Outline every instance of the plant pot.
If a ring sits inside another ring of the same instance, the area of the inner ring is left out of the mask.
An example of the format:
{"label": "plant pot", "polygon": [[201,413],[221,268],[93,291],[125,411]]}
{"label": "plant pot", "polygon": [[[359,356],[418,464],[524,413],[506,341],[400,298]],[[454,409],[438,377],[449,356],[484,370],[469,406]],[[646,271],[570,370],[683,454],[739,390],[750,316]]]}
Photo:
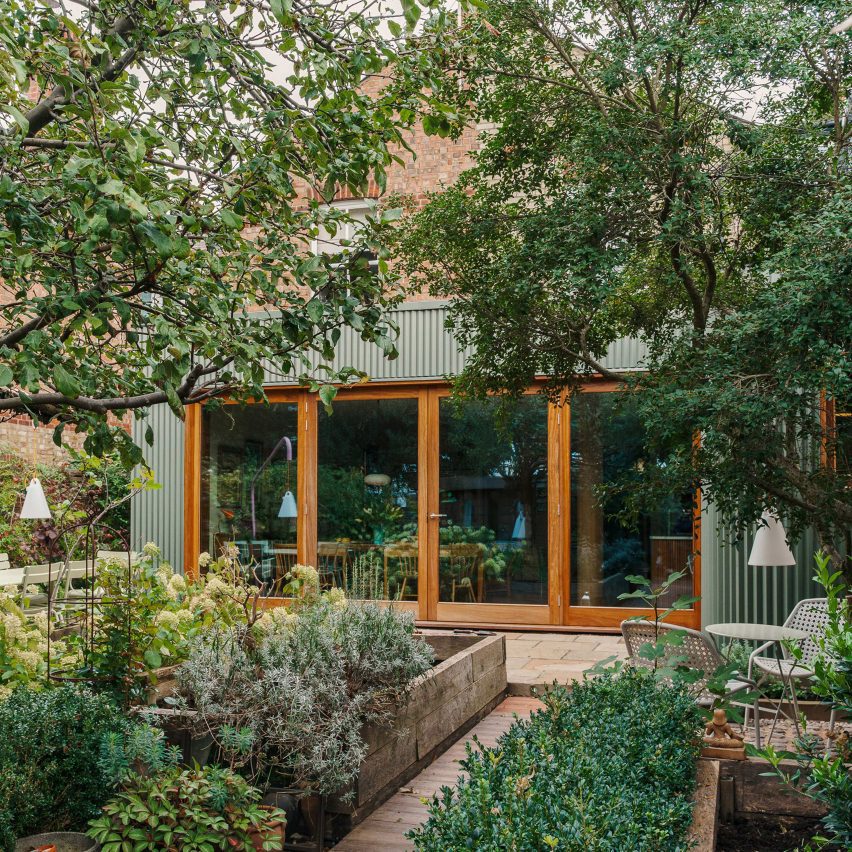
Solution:
{"label": "plant pot", "polygon": [[[250,830],[250,838],[255,849],[259,852],[263,852],[264,846],[264,840],[269,838],[270,836],[278,840],[278,845],[272,848],[277,849],[282,849],[284,844],[286,833],[286,825],[282,820],[276,819],[269,819],[264,826],[265,830],[262,832],[258,830]],[[266,810],[272,810],[272,808],[261,806]]]}
{"label": "plant pot", "polygon": [[100,844],[89,837],[85,834],[76,832],[50,832],[41,834],[28,836],[15,841],[15,852],[26,852],[39,847],[55,846],[55,852],[100,852]]}

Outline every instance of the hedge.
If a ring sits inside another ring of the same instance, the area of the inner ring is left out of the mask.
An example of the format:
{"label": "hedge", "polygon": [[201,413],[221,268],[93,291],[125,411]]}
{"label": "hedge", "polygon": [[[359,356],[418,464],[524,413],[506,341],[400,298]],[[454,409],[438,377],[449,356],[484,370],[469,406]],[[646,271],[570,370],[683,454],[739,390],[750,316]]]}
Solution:
{"label": "hedge", "polygon": [[559,686],[544,697],[545,707],[528,720],[515,722],[494,748],[469,749],[462,766],[470,775],[453,790],[445,786],[431,801],[427,823],[408,834],[421,852],[446,852],[450,850],[585,850],[614,852],[688,849],[685,839],[691,819],[696,763],[700,746],[701,711],[684,691],[657,683],[648,672],[628,670],[576,684],[571,692]]}

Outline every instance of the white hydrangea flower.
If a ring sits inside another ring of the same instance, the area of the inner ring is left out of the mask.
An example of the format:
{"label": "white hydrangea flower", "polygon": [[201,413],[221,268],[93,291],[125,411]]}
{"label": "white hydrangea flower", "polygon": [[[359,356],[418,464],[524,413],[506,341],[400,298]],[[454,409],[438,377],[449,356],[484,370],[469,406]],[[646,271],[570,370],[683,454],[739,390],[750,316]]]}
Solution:
{"label": "white hydrangea flower", "polygon": [[212,597],[221,596],[228,593],[230,591],[228,586],[220,578],[213,576],[208,578],[205,586],[205,590],[208,595]]}
{"label": "white hydrangea flower", "polygon": [[24,627],[18,617],[12,613],[2,613],[0,616],[0,624],[5,634],[6,642],[11,644],[24,634]]}
{"label": "white hydrangea flower", "polygon": [[193,612],[189,609],[182,608],[176,611],[175,615],[179,624],[182,625],[186,625],[193,622],[195,617]]}
{"label": "white hydrangea flower", "polygon": [[163,610],[158,613],[154,620],[155,624],[160,627],[165,627],[171,629],[177,629],[179,625],[179,620],[177,614],[169,610]]}
{"label": "white hydrangea flower", "polygon": [[28,668],[32,670],[37,670],[43,662],[43,656],[36,651],[12,649],[13,651],[12,656],[22,663]]}
{"label": "white hydrangea flower", "polygon": [[212,557],[209,552],[203,551],[199,556],[198,560],[198,564],[200,568],[205,568],[210,565],[212,561]]}
{"label": "white hydrangea flower", "polygon": [[333,608],[341,610],[346,608],[347,602],[345,594],[343,590],[337,587],[334,587],[328,591],[327,596],[328,601]]}
{"label": "white hydrangea flower", "polygon": [[172,590],[178,593],[184,593],[187,589],[186,579],[181,574],[173,574],[169,580],[169,585]]}
{"label": "white hydrangea flower", "polygon": [[159,557],[161,552],[158,546],[153,542],[148,541],[143,547],[142,550],[143,554],[152,558]]}

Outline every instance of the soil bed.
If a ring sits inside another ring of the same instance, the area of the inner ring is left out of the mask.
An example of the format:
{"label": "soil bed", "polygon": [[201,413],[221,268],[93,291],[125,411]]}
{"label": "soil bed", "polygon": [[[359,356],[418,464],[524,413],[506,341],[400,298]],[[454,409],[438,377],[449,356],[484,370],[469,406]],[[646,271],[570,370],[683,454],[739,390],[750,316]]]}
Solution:
{"label": "soil bed", "polygon": [[[769,814],[750,814],[737,818],[728,824],[720,825],[718,830],[716,852],[781,852],[798,849],[823,829],[818,818],[803,816],[792,816]],[[840,846],[830,845],[823,848],[827,852],[841,852]]]}

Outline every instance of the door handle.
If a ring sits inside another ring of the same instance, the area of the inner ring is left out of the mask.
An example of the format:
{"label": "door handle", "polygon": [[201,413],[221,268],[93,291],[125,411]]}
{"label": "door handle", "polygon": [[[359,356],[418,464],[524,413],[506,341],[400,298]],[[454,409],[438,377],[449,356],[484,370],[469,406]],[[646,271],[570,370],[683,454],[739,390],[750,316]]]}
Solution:
{"label": "door handle", "polygon": [[446,514],[438,513],[430,513],[429,516],[430,519],[437,519],[447,517],[447,515]]}

